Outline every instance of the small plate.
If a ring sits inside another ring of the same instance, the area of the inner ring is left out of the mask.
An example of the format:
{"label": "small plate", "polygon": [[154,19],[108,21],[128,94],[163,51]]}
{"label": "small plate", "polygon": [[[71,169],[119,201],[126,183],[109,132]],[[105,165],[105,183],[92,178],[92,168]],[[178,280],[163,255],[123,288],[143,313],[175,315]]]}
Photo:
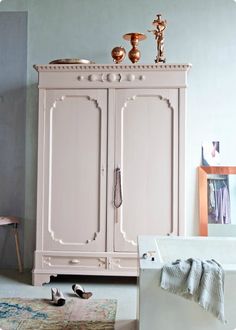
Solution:
{"label": "small plate", "polygon": [[50,62],[48,63],[51,64],[94,64],[96,63],[89,60],[76,58],[72,58],[70,59],[57,59]]}

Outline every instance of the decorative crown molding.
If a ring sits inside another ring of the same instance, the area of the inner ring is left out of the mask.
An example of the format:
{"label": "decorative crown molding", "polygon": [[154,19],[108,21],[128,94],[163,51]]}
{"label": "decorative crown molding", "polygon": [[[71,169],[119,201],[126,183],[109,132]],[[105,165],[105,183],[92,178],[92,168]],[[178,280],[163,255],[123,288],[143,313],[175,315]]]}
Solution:
{"label": "decorative crown molding", "polygon": [[70,64],[50,64],[42,65],[38,64],[33,66],[37,72],[44,71],[92,71],[103,70],[126,71],[146,71],[150,70],[163,71],[186,71],[191,68],[191,64],[135,64],[131,65],[97,64],[76,64],[78,65]]}

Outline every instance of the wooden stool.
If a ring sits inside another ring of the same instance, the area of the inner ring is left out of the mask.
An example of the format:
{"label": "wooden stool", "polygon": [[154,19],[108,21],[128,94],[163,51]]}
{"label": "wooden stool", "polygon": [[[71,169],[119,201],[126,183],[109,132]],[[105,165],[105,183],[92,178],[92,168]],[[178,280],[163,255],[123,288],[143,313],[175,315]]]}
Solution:
{"label": "wooden stool", "polygon": [[13,229],[15,241],[17,258],[18,262],[19,272],[22,272],[23,268],[22,266],[22,262],[20,252],[19,244],[18,227],[19,221],[16,217],[0,216],[0,226],[11,225],[13,226]]}

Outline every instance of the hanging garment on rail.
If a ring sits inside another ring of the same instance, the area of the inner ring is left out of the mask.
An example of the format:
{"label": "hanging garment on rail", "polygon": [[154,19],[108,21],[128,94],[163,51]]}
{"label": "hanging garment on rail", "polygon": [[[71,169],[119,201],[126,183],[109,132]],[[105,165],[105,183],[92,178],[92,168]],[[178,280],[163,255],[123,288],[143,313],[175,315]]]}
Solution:
{"label": "hanging garment on rail", "polygon": [[216,180],[210,180],[208,186],[208,208],[209,218],[211,223],[226,224],[232,223],[231,222],[231,216],[230,197],[228,188],[224,181],[220,182]]}

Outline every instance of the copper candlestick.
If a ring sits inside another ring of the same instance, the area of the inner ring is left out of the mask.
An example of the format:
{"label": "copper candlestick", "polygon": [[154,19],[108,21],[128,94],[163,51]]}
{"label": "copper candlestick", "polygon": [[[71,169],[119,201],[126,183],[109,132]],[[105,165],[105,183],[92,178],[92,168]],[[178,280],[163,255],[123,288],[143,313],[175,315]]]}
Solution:
{"label": "copper candlestick", "polygon": [[128,33],[122,36],[125,40],[129,40],[132,46],[132,48],[129,52],[128,54],[129,58],[130,59],[132,63],[134,63],[138,62],[141,56],[140,50],[138,49],[138,45],[139,41],[146,39],[146,35],[143,35],[145,34],[134,32],[136,33]]}

